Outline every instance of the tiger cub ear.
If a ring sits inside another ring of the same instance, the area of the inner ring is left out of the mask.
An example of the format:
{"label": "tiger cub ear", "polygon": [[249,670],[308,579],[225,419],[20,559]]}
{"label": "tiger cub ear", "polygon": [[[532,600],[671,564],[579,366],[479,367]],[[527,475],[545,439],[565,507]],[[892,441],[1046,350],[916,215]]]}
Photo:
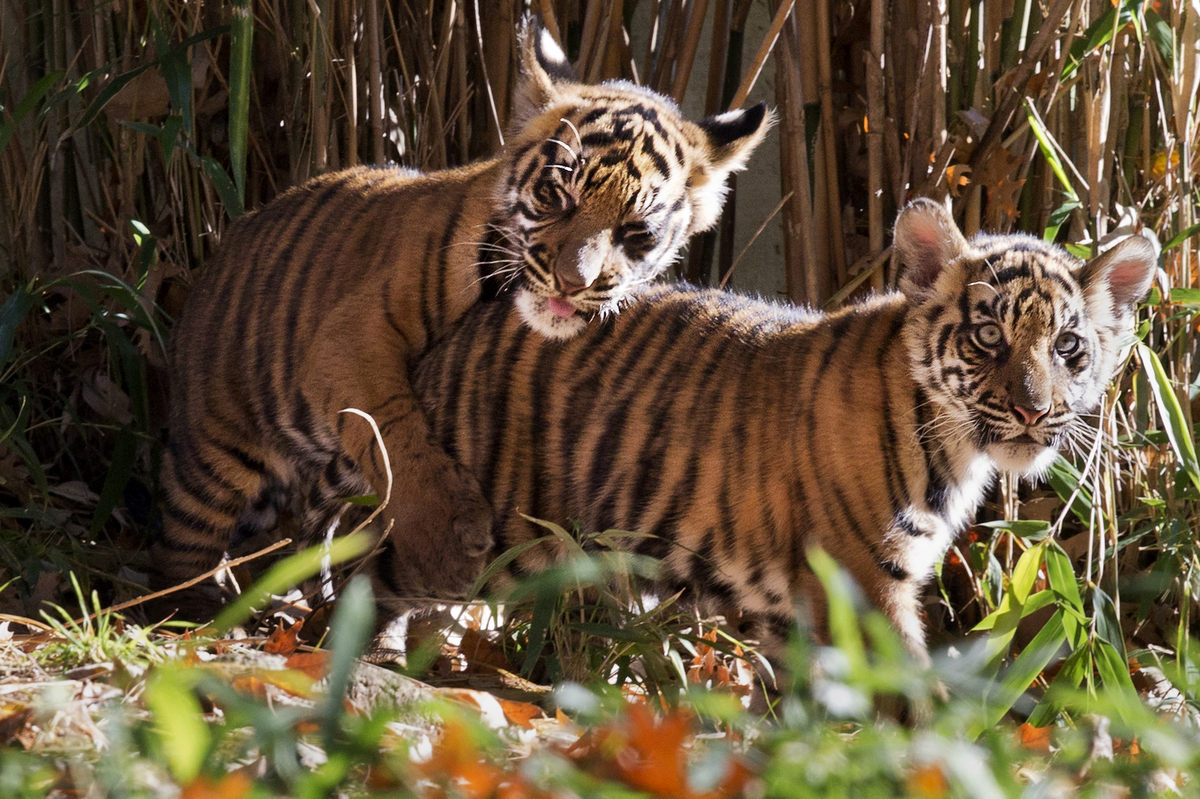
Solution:
{"label": "tiger cub ear", "polygon": [[1123,319],[1132,313],[1136,304],[1147,295],[1157,269],[1158,254],[1153,244],[1147,237],[1133,234],[1102,254],[1085,263],[1076,274],[1090,302],[1098,298],[1107,299],[1118,319]]}
{"label": "tiger cub ear", "polygon": [[749,157],[763,140],[774,121],[764,101],[750,108],[730,111],[707,117],[695,122],[704,136],[706,146],[706,160],[694,169],[691,176],[694,203],[693,232],[703,231],[712,226],[719,215],[727,189],[726,182],[730,174],[745,169]]}
{"label": "tiger cub ear", "polygon": [[522,122],[534,116],[539,111],[554,102],[559,93],[555,84],[567,82],[577,82],[577,78],[563,50],[545,27],[534,16],[527,16],[523,21],[519,37],[521,76],[514,98],[514,119]]}
{"label": "tiger cub ear", "polygon": [[900,290],[911,300],[918,304],[929,295],[943,269],[967,250],[969,246],[950,214],[942,205],[928,198],[917,198],[907,205],[897,217],[894,230],[894,245],[904,266],[899,277]]}

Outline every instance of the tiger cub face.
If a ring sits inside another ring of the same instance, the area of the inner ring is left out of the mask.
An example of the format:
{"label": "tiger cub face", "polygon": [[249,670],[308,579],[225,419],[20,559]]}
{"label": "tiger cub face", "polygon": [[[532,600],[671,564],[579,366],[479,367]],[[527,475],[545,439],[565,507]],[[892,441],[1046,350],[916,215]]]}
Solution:
{"label": "tiger cub face", "polygon": [[910,266],[900,280],[905,295],[919,307],[906,333],[917,381],[942,411],[938,433],[967,439],[1006,472],[1037,477],[1051,465],[1058,448],[1075,446],[1090,432],[1084,416],[1097,407],[1127,349],[1135,303],[1148,292],[1157,257],[1152,245],[1143,236],[1130,237],[1106,253],[1085,263],[1058,247],[1029,236],[980,234],[966,241],[945,209],[929,200],[917,200],[897,219],[895,240],[902,259]]}
{"label": "tiger cub face", "polygon": [[762,141],[771,121],[763,104],[693,122],[683,119],[673,100],[623,80],[597,85],[578,84],[566,58],[549,33],[532,24],[525,30],[522,55],[524,79],[507,150],[513,154],[497,198],[501,216],[494,222],[506,258],[504,271],[520,281],[515,298],[524,323],[550,338],[568,338],[582,331],[588,318],[613,313],[639,287],[673,264],[691,234],[710,228],[717,220],[730,173],[742,169],[753,149]]}

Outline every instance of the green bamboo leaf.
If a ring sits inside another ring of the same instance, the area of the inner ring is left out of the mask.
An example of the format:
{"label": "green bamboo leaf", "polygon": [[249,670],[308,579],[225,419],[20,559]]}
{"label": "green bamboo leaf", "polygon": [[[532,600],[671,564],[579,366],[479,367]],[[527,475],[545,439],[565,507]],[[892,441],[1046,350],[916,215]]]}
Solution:
{"label": "green bamboo leaf", "polygon": [[205,170],[208,174],[228,215],[234,220],[243,213],[242,203],[236,188],[226,172],[216,160],[209,156],[204,156],[201,160]]}
{"label": "green bamboo leaf", "polygon": [[1200,305],[1200,289],[1180,288],[1173,287],[1170,292],[1169,299],[1172,304],[1187,305]]}
{"label": "green bamboo leaf", "polygon": [[247,152],[248,122],[250,99],[250,81],[252,68],[253,16],[250,0],[232,0],[232,15],[229,90],[229,134],[230,154],[233,176],[239,198],[245,204],[245,171]]}
{"label": "green bamboo leaf", "polygon": [[1084,524],[1090,524],[1093,511],[1092,494],[1078,469],[1059,455],[1052,464],[1045,479],[1064,502],[1071,500],[1071,512]]}
{"label": "green bamboo leaf", "polygon": [[1136,351],[1145,371],[1150,378],[1149,384],[1173,450],[1185,471],[1196,488],[1200,491],[1200,468],[1195,451],[1191,426],[1184,415],[1173,387],[1156,353],[1145,344],[1136,343]]}
{"label": "green bamboo leaf", "polygon": [[6,146],[20,124],[29,114],[53,84],[63,77],[64,72],[52,72],[45,75],[34,84],[11,113],[11,119],[0,123],[0,153],[3,153]]}
{"label": "green bamboo leaf", "polygon": [[1065,629],[1063,623],[1063,611],[1056,612],[991,689],[985,699],[983,725],[972,728],[971,737],[976,738],[985,730],[994,727],[1023,694],[1054,657],[1065,641]]}
{"label": "green bamboo leaf", "polygon": [[1146,9],[1144,13],[1147,35],[1155,46],[1166,65],[1169,74],[1175,62],[1174,53],[1175,44],[1173,32],[1170,25],[1159,15],[1151,9]]}
{"label": "green bamboo leaf", "polygon": [[637,642],[642,641],[643,637],[636,632],[607,624],[586,622],[573,622],[565,625],[567,629],[579,631],[597,637],[609,639],[616,641]]}
{"label": "green bamboo leaf", "polygon": [[142,73],[157,65],[157,61],[151,61],[129,71],[116,76],[104,86],[94,99],[75,126],[76,129],[82,129],[88,126],[100,113],[107,104],[122,89]]}
{"label": "green bamboo leaf", "polygon": [[1045,542],[1032,546],[1022,554],[1017,563],[997,610],[993,613],[992,630],[985,645],[986,661],[990,663],[997,663],[1007,654],[1020,620],[1026,615],[1025,608],[1041,565]]}
{"label": "green bamboo leaf", "polygon": [[491,580],[511,563],[532,547],[543,544],[553,539],[549,537],[539,537],[509,548],[494,559],[479,576],[469,592],[468,597],[473,598],[478,597]]}
{"label": "green bamboo leaf", "polygon": [[1093,607],[1096,635],[1099,640],[1107,643],[1113,647],[1123,660],[1126,658],[1123,633],[1113,600],[1100,587],[1094,587],[1093,592]]}
{"label": "green bamboo leaf", "polygon": [[[1100,681],[1104,686],[1105,691],[1124,693],[1135,700],[1138,695],[1138,690],[1133,685],[1133,678],[1129,678],[1129,665],[1123,653],[1105,641],[1098,641],[1093,645],[1092,652],[1093,658],[1096,663],[1096,670],[1100,676]],[[1123,703],[1116,703],[1116,707],[1119,711]]]}
{"label": "green bamboo leaf", "polygon": [[1039,144],[1039,149],[1067,194],[1070,201],[1079,204],[1079,198],[1067,175],[1058,153],[1052,144],[1048,133],[1044,130],[1036,113],[1026,98],[1026,110],[1028,122]]}
{"label": "green bamboo leaf", "polygon": [[232,603],[224,608],[214,621],[213,626],[220,636],[249,617],[255,607],[260,607],[271,595],[283,593],[320,571],[323,559],[328,557],[331,564],[337,564],[366,554],[372,546],[372,536],[364,534],[354,534],[334,540],[328,548],[322,545],[309,548],[289,557],[275,565]]}
{"label": "green bamboo leaf", "polygon": [[1078,613],[1081,617],[1085,615],[1085,611],[1079,590],[1077,580],[1070,559],[1057,542],[1050,541],[1045,552],[1045,559],[1048,581],[1051,589],[1057,597]]}
{"label": "green bamboo leaf", "polygon": [[998,521],[985,522],[980,525],[992,529],[1006,531],[1017,537],[1035,542],[1043,540],[1050,532],[1051,528],[1049,522],[1038,520],[1002,520]]}
{"label": "green bamboo leaf", "polygon": [[[1055,592],[1048,590],[1043,590],[1031,595],[1022,607],[1022,618],[1054,603],[1056,598]],[[993,629],[998,618],[1002,615],[999,609],[987,616],[972,628],[971,632],[979,632]]]}
{"label": "green bamboo leaf", "polygon": [[[1163,245],[1162,249],[1164,252],[1180,245],[1189,238],[1200,232],[1200,223],[1196,223],[1186,228],[1171,238],[1168,242]],[[1172,289],[1171,293],[1173,298],[1177,290]]]}
{"label": "green bamboo leaf", "polygon": [[1065,705],[1068,699],[1074,696],[1087,671],[1092,666],[1091,651],[1085,646],[1076,650],[1066,659],[1053,680],[1048,687],[1045,695],[1027,721],[1032,727],[1043,727],[1053,722]]}

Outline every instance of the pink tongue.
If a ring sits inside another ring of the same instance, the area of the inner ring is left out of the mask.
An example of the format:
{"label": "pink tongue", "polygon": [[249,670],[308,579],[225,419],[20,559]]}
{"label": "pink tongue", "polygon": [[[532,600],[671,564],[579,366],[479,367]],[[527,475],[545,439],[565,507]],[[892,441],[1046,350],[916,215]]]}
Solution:
{"label": "pink tongue", "polygon": [[576,312],[576,308],[564,299],[555,297],[550,297],[548,301],[550,309],[556,316],[563,318],[569,318]]}

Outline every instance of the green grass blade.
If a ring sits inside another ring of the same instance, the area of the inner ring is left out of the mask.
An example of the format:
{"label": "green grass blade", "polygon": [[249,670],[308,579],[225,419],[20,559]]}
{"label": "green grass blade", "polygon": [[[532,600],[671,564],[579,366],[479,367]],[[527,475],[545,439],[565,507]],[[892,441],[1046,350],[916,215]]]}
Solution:
{"label": "green grass blade", "polygon": [[261,607],[269,596],[282,593],[320,571],[322,559],[328,556],[332,565],[363,555],[372,547],[372,537],[363,533],[336,539],[328,549],[323,546],[312,547],[289,557],[278,563],[218,615],[212,624],[218,634],[223,634],[249,617],[255,607]]}
{"label": "green grass blade", "polygon": [[1139,343],[1136,346],[1137,355],[1150,379],[1149,384],[1160,413],[1161,420],[1176,456],[1196,488],[1200,491],[1200,465],[1197,461],[1191,427],[1184,414],[1172,385],[1156,353],[1146,345]]}
{"label": "green grass blade", "polygon": [[327,752],[332,749],[339,729],[339,722],[345,711],[343,701],[357,658],[361,655],[369,641],[374,627],[375,613],[375,603],[368,578],[360,574],[351,579],[342,593],[330,625],[331,633],[330,649],[331,655],[326,697],[322,709],[322,733]]}
{"label": "green grass blade", "polygon": [[171,772],[179,784],[188,785],[200,774],[211,742],[211,733],[204,719],[201,707],[190,682],[179,669],[168,667],[156,668],[147,683],[145,694],[146,705],[153,714],[154,724],[162,738],[162,749]]}

